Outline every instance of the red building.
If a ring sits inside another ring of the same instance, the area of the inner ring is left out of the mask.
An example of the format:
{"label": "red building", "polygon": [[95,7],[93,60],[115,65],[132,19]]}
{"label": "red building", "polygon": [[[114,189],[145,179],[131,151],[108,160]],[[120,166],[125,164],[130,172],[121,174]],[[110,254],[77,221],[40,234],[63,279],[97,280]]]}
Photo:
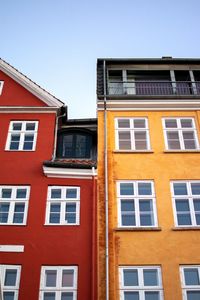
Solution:
{"label": "red building", "polygon": [[72,120],[67,120],[67,109],[62,102],[40,87],[4,61],[0,59],[0,125],[1,131],[0,140],[0,280],[1,296],[3,300],[83,300],[96,299],[96,209],[96,143],[97,125],[96,119]]}

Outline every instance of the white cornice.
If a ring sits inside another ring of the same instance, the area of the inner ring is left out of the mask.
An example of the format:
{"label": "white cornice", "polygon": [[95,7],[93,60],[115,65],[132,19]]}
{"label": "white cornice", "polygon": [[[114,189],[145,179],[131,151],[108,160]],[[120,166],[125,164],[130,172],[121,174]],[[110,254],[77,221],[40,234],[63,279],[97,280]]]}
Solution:
{"label": "white cornice", "polygon": [[0,106],[0,113],[57,113],[58,109],[58,107],[35,107],[15,106]]}
{"label": "white cornice", "polygon": [[82,169],[74,168],[76,169],[69,168],[65,168],[49,167],[43,166],[43,171],[45,175],[45,176],[55,178],[67,178],[86,179],[92,179],[92,178],[97,176],[97,172],[94,168],[90,169]]}
{"label": "white cornice", "polygon": [[42,101],[49,106],[57,107],[58,108],[63,106],[65,104],[64,103],[43,89],[24,75],[17,70],[13,67],[1,59],[0,60],[0,70],[6,74],[34,95]]}
{"label": "white cornice", "polygon": [[[168,100],[157,99],[155,100],[117,100],[119,101],[113,100],[107,100],[106,103],[107,110],[121,111],[140,110],[142,111],[147,110],[200,110],[200,99],[194,99]],[[104,102],[102,101],[98,101],[98,110],[100,111],[104,110]]]}

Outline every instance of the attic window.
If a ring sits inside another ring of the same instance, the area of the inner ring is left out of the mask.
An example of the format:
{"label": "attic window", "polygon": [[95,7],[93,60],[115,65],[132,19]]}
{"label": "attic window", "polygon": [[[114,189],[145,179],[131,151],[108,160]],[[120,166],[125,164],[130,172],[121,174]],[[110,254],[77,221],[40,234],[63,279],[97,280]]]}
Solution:
{"label": "attic window", "polygon": [[63,158],[90,158],[91,156],[92,135],[86,132],[78,131],[70,131],[68,132],[64,132],[59,135],[58,142],[58,148],[57,153],[58,157]]}
{"label": "attic window", "polygon": [[0,96],[2,93],[3,87],[4,83],[5,82],[0,80]]}

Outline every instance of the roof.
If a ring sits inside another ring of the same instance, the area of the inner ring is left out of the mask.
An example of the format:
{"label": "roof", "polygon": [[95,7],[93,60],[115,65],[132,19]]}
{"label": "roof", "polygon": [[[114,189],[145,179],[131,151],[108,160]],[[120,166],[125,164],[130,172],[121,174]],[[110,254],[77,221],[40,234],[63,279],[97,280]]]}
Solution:
{"label": "roof", "polygon": [[166,64],[172,63],[177,64],[182,64],[186,63],[191,64],[200,64],[200,58],[174,58],[170,56],[164,56],[161,58],[98,58],[97,60],[97,64],[102,64],[103,62],[104,61],[109,64],[113,64],[111,63],[118,64],[127,63],[132,64],[137,63],[146,63],[153,64],[157,63]]}
{"label": "roof", "polygon": [[26,89],[33,94],[42,101],[48,106],[60,108],[65,104],[63,102],[41,87],[25,75],[18,70],[2,59],[0,57],[0,70],[17,82]]}

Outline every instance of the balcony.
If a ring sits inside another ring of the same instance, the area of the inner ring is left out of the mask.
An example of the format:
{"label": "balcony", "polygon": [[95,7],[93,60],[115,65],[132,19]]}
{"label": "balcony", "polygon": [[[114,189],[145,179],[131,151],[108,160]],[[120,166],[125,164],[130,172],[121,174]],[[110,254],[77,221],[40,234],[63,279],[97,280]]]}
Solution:
{"label": "balcony", "polygon": [[171,96],[175,95],[180,96],[185,96],[200,95],[200,81],[162,81],[144,80],[146,81],[139,80],[131,81],[109,81],[108,86],[108,95],[114,95],[112,96],[122,95],[120,96],[128,95],[151,96]]}

